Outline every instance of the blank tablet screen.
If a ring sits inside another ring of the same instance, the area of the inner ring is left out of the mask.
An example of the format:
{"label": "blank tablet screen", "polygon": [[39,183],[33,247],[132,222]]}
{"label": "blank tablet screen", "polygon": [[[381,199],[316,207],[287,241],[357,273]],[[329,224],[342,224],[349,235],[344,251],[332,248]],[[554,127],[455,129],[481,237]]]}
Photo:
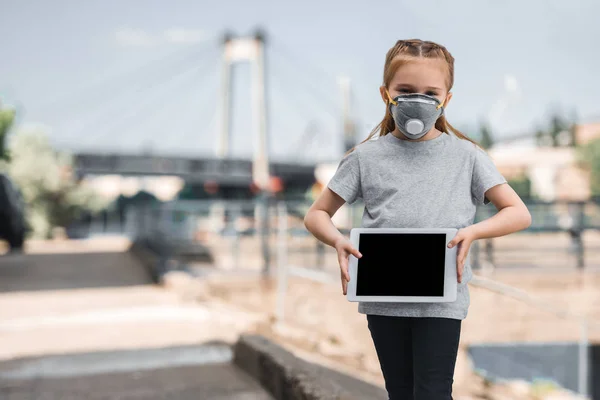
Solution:
{"label": "blank tablet screen", "polygon": [[358,260],[357,271],[356,296],[438,296],[442,297],[444,293],[446,234],[442,233],[361,233],[359,239],[359,250],[362,255]]}

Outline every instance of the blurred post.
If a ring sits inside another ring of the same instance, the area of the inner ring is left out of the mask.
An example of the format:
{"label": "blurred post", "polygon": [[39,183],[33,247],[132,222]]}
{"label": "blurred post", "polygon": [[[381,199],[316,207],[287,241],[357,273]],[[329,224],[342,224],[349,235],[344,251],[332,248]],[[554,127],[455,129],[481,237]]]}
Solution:
{"label": "blurred post", "polygon": [[587,322],[585,318],[581,318],[580,325],[580,337],[578,351],[578,391],[582,396],[587,397],[589,378],[588,376],[589,372],[589,356],[588,329]]}
{"label": "blurred post", "polygon": [[494,265],[493,250],[493,240],[491,239],[486,239],[485,242],[485,247],[487,262],[488,260],[489,264]]}
{"label": "blurred post", "polygon": [[584,227],[584,202],[570,202],[568,205],[570,223],[566,231],[570,234],[572,248],[576,259],[576,266],[579,270],[583,270],[584,266],[584,248],[582,238],[582,234]]}
{"label": "blurred post", "polygon": [[258,30],[253,39],[254,51],[251,56],[253,72],[252,84],[253,110],[255,125],[254,145],[252,171],[252,177],[253,181],[261,190],[261,200],[263,203],[263,212],[261,216],[260,231],[261,235],[261,245],[263,252],[264,265],[263,274],[266,277],[270,275],[269,222],[269,216],[271,192],[270,187],[270,173],[268,151],[268,145],[266,123],[266,107],[265,94],[266,90],[265,85],[265,75],[264,50],[265,36],[264,32]]}
{"label": "blurred post", "polygon": [[230,126],[230,120],[231,116],[230,109],[230,95],[231,87],[230,83],[231,71],[231,49],[232,35],[229,33],[225,33],[223,40],[224,47],[222,63],[222,71],[220,99],[220,110],[221,122],[216,151],[216,156],[219,158],[226,158],[229,154]]}
{"label": "blurred post", "polygon": [[340,86],[343,104],[342,105],[342,120],[344,143],[344,153],[351,149],[355,144],[356,138],[355,131],[355,125],[352,117],[351,102],[352,97],[351,90],[351,80],[347,77],[339,77],[338,82]]}
{"label": "blurred post", "polygon": [[222,110],[222,119],[221,134],[217,152],[222,157],[228,154],[229,148],[230,96],[231,87],[230,78],[231,64],[239,61],[251,63],[252,72],[251,78],[252,92],[251,100],[254,125],[253,142],[252,181],[260,191],[255,210],[255,219],[258,233],[261,238],[261,245],[263,252],[264,266],[263,275],[270,275],[268,234],[269,204],[269,199],[271,195],[271,181],[268,149],[266,93],[265,82],[265,33],[260,29],[251,37],[234,37],[230,34],[225,35],[224,40],[223,70],[221,106]]}
{"label": "blurred post", "polygon": [[478,270],[481,268],[480,255],[480,245],[479,240],[477,240],[473,242],[470,252],[472,255],[472,261],[471,265],[473,270]]}
{"label": "blurred post", "polygon": [[[356,145],[356,128],[352,113],[352,98],[351,81],[349,77],[338,77],[338,82],[340,86],[342,97],[342,120],[344,143],[344,154]],[[350,229],[354,226],[355,220],[355,207],[348,204],[345,206],[348,216],[348,224],[347,228]],[[318,244],[319,256],[318,261],[319,265],[324,262],[324,246]]]}
{"label": "blurred post", "polygon": [[234,268],[239,269],[241,260],[240,259],[240,230],[238,224],[242,216],[242,206],[240,203],[236,203],[232,208],[232,224],[234,233],[233,242],[233,258]]}
{"label": "blurred post", "polygon": [[277,239],[277,257],[278,279],[278,292],[276,310],[276,318],[277,322],[282,322],[285,315],[285,302],[287,287],[287,228],[287,210],[284,201],[279,201],[277,207],[278,220]]}
{"label": "blurred post", "polygon": [[319,240],[316,240],[316,253],[317,257],[316,262],[319,269],[324,269],[325,267],[325,244]]}
{"label": "blurred post", "polygon": [[268,239],[269,239],[269,196],[268,192],[262,191],[257,197],[257,204],[255,210],[255,219],[257,226],[257,233],[260,237],[263,257],[263,277],[267,277],[271,274],[270,265],[270,255]]}
{"label": "blurred post", "polygon": [[258,31],[255,35],[254,42],[255,49],[252,66],[253,70],[253,76],[252,80],[253,86],[252,92],[253,102],[253,116],[256,126],[254,146],[253,169],[252,174],[254,182],[258,185],[261,190],[268,190],[270,182],[269,160],[268,153],[268,142],[266,124],[266,109],[265,94],[266,90],[265,85],[265,78],[264,49],[265,35],[262,31]]}

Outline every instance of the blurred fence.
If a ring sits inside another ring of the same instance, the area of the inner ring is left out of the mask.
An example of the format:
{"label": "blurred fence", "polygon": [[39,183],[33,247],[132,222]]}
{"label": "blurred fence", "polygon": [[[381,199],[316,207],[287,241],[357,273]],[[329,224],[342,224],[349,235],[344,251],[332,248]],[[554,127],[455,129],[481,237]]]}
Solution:
{"label": "blurred fence", "polygon": [[[303,199],[293,200],[258,197],[253,200],[183,200],[130,207],[120,213],[115,211],[95,216],[83,230],[90,235],[118,233],[151,243],[169,242],[170,246],[181,253],[186,246],[197,250],[204,247],[214,255],[214,260],[220,268],[262,268],[265,274],[271,274],[276,240],[274,235],[277,225],[277,205],[283,201],[286,206],[289,234],[294,239],[288,250],[293,263],[323,269],[327,264],[333,250],[314,238],[304,227],[303,218],[311,203]],[[600,242],[596,239],[600,229],[600,204],[593,202],[528,202],[527,205],[533,217],[531,226],[526,230],[504,238],[479,240],[473,243],[470,253],[473,269],[488,268],[531,268],[543,270],[572,268],[595,268],[600,265]],[[338,228],[347,235],[351,227],[360,226],[364,204],[358,202],[352,205],[345,204],[338,212]],[[492,205],[478,207],[475,222],[491,217],[496,211]]]}
{"label": "blurred fence", "polygon": [[[120,223],[97,224],[91,227],[91,233],[108,233],[111,229],[127,235],[157,252],[163,258],[157,274],[170,269],[183,268],[200,275],[204,268],[226,270],[236,273],[256,273],[277,278],[279,292],[276,313],[281,321],[285,316],[285,300],[289,276],[293,276],[339,286],[339,269],[335,250],[323,244],[311,235],[304,226],[303,219],[311,203],[303,199],[294,200],[259,197],[253,200],[190,200],[138,206],[127,209]],[[600,265],[600,236],[595,236],[600,229],[600,205],[593,202],[528,202],[528,206],[533,218],[531,227],[524,231],[502,238],[475,241],[471,249],[471,261],[473,269],[495,268],[502,270],[531,268],[540,272],[554,268],[562,270],[593,269]],[[495,296],[490,305],[509,301],[514,303],[515,320],[521,330],[530,323],[546,324],[547,331],[574,342],[570,357],[560,356],[556,361],[566,371],[578,371],[569,375],[544,371],[545,361],[528,350],[511,348],[512,353],[503,353],[505,362],[499,364],[512,371],[523,371],[524,376],[544,376],[581,393],[589,393],[590,369],[590,354],[589,337],[591,328],[600,341],[600,331],[595,323],[576,313],[563,310],[550,303],[536,299],[512,287],[476,277],[472,282],[473,290],[483,290],[491,296]],[[338,228],[347,235],[351,227],[360,226],[364,204],[358,202],[352,205],[345,204],[338,212]],[[491,217],[496,211],[492,205],[477,208],[475,222]],[[499,329],[491,311],[489,329]],[[112,221],[119,220],[110,215],[103,220]],[[545,349],[546,356],[552,352]]]}
{"label": "blurred fence", "polygon": [[[532,295],[524,290],[476,275],[469,284],[472,289],[483,291],[491,304],[486,313],[477,313],[480,325],[486,324],[489,328],[504,332],[505,338],[501,343],[493,340],[493,335],[488,335],[490,342],[471,346],[470,353],[476,370],[493,380],[522,379],[530,382],[541,381],[550,382],[591,399],[600,399],[600,360],[597,356],[597,344],[600,340],[600,322],[590,317]],[[503,315],[501,310],[510,310],[511,318]],[[512,335],[513,341],[505,340]],[[565,290],[564,295],[570,295]]]}
{"label": "blurred fence", "polygon": [[270,274],[271,262],[270,240],[273,220],[268,202],[258,198],[256,201],[192,201],[188,200],[142,206],[127,210],[124,232],[136,242],[141,243],[158,253],[176,267],[184,267],[189,270],[200,264],[226,270],[249,271],[261,271],[266,274]]}
{"label": "blurred fence", "polygon": [[[474,346],[470,350],[475,368],[490,381],[500,381],[514,379],[549,382],[586,398],[600,399],[600,363],[599,350],[590,343],[590,330],[594,333],[595,342],[600,341],[600,322],[533,296],[522,290],[475,274],[469,286],[485,291],[492,298],[485,313],[479,313],[478,318],[489,316],[489,321],[478,321],[496,331],[517,330],[515,343],[505,343],[504,350],[495,344]],[[278,281],[276,311],[277,321],[282,322],[286,319],[286,306],[288,294],[288,283],[291,276],[331,285],[340,286],[340,275],[336,262],[330,262],[331,268],[327,271],[308,267],[304,264],[296,264],[290,261],[291,245],[294,239],[290,237],[287,203],[279,202],[278,207],[278,238],[277,247]],[[584,209],[581,204],[573,205],[567,204],[557,218],[564,218],[575,215],[581,216]],[[540,327],[550,333],[544,338],[529,338],[531,346],[527,347],[527,341],[523,342],[523,333],[540,331]],[[537,212],[562,209],[556,205],[541,204]],[[512,302],[509,306],[498,307],[502,301]],[[576,225],[566,221],[563,225],[572,228]],[[500,315],[510,309],[513,315]],[[479,213],[479,219],[488,217]],[[544,221],[559,220],[549,218]],[[329,308],[322,304],[323,310]],[[294,314],[294,321],[299,318]]]}

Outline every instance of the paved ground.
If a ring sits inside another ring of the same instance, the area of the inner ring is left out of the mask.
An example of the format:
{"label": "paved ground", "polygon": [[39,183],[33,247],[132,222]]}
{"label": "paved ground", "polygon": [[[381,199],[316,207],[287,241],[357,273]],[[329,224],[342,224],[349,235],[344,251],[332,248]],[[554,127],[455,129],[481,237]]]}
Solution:
{"label": "paved ground", "polygon": [[[249,330],[258,322],[261,327],[275,307],[275,285],[244,278],[237,284],[229,279],[210,285],[211,298],[221,298],[222,303],[189,301],[177,294],[149,284],[149,277],[134,258],[122,252],[124,243],[106,241],[101,243],[29,243],[26,256],[10,255],[0,259],[0,399],[67,399],[86,398],[113,399],[203,398],[262,399],[253,392],[261,388],[220,385],[231,379],[245,381],[223,361],[207,365],[197,356],[190,365],[171,365],[172,376],[160,361],[174,357],[147,353],[149,349],[164,349],[185,348],[189,352],[214,338],[233,342],[241,332]],[[363,370],[363,379],[382,385],[381,375],[363,316],[356,313],[356,304],[345,301],[337,285],[324,285],[291,279],[285,313],[294,317],[291,325],[299,328],[265,332],[313,355],[317,352],[336,362],[336,369]],[[537,259],[542,254],[554,259],[566,243],[562,240],[550,242],[538,235],[517,238],[533,247],[528,254],[511,253],[514,240],[498,241],[498,247],[504,247],[501,265],[490,277],[535,293],[545,300],[592,317],[600,316],[592,305],[597,304],[600,275],[594,252],[588,253],[591,270],[585,276],[573,273],[573,268],[532,267],[521,271],[505,267],[504,262]],[[579,328],[510,300],[473,288],[470,315],[463,327],[463,344],[494,340],[574,340]],[[471,399],[482,384],[472,385],[474,378],[462,350],[456,375],[457,398]],[[114,351],[110,357],[101,356],[83,367],[82,361],[92,353]],[[337,266],[329,251],[325,256],[326,269],[336,270]],[[57,373],[66,369],[65,365],[81,365],[68,375]],[[308,263],[305,251],[298,251],[297,260]],[[244,260],[253,259],[253,253],[243,247]],[[597,245],[599,237],[590,237],[590,249]],[[80,392],[72,396],[63,390],[70,387]],[[235,265],[235,257],[224,257],[227,264]],[[89,364],[100,364],[105,369],[95,370]],[[24,356],[43,358],[15,361]],[[210,393],[209,397],[202,397],[201,387]],[[497,329],[498,321],[503,321],[504,329]],[[219,386],[230,393],[215,391]],[[68,358],[55,358],[54,353]],[[593,340],[596,332],[589,332]]]}
{"label": "paved ground", "polygon": [[177,293],[152,285],[148,275],[134,257],[122,251],[127,247],[123,240],[103,240],[52,244],[29,243],[26,254],[12,254],[0,256],[0,393],[1,400],[82,399],[271,399],[264,390],[246,374],[229,363],[231,350],[228,345],[258,320],[250,313],[242,313],[222,305],[185,300]]}
{"label": "paved ground", "polygon": [[161,349],[90,353],[56,356],[39,357],[0,363],[0,398],[4,400],[39,399],[57,400],[102,399],[141,399],[156,400],[160,399],[263,400],[273,399],[250,376],[229,362],[231,358],[231,348],[223,344],[208,344],[200,346],[189,346]]}
{"label": "paved ground", "polygon": [[[333,284],[312,282],[303,278],[289,277],[284,307],[288,329],[282,332],[265,327],[263,334],[275,336],[275,340],[286,340],[309,353],[319,353],[337,361],[336,369],[353,369],[361,378],[383,386],[382,375],[364,315],[356,312],[356,303],[349,303],[342,294],[335,251],[327,248],[323,270],[330,272],[335,279]],[[553,307],[586,316],[600,322],[600,272],[599,251],[600,235],[590,231],[586,238],[588,269],[581,274],[571,265],[560,266],[560,258],[548,266],[545,259],[568,255],[565,250],[569,241],[561,235],[524,234],[495,239],[498,260],[502,261],[495,270],[477,271],[478,274],[525,291]],[[455,398],[473,398],[473,393],[484,393],[483,381],[473,374],[472,366],[468,357],[467,346],[474,344],[505,343],[576,342],[580,335],[580,328],[576,321],[569,320],[503,295],[470,285],[471,303],[467,319],[463,321],[455,379]],[[275,310],[277,303],[277,281],[260,282],[250,277],[242,277],[235,279],[210,278],[210,292],[228,302],[246,310]],[[314,265],[316,261],[315,253],[297,251],[295,255],[296,265]],[[589,326],[587,334],[590,341],[600,344],[600,325]],[[512,268],[522,260],[526,260],[526,268]],[[298,249],[300,245],[295,239],[289,241]],[[528,398],[524,396],[508,396],[504,398]]]}

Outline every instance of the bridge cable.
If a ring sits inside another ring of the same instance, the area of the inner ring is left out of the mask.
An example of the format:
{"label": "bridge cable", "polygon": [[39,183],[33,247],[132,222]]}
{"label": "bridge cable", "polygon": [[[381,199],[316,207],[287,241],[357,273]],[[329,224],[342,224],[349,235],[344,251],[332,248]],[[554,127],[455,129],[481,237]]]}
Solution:
{"label": "bridge cable", "polygon": [[[335,84],[335,79],[323,85],[323,81],[317,82],[314,75],[307,74],[307,70],[303,68],[307,63],[297,62],[286,53],[282,51],[276,46],[269,45],[268,49],[272,50],[269,54],[274,55],[273,60],[282,60],[287,67],[292,73],[292,77],[289,78],[289,84],[285,86],[290,87],[290,91],[299,87],[303,88],[305,93],[312,95],[315,100],[321,105],[323,110],[334,115],[339,115],[334,118],[339,118],[341,106],[338,103],[337,98],[333,93],[339,93],[339,89]],[[298,82],[299,78],[302,82]],[[285,67],[280,69],[284,70]]]}
{"label": "bridge cable", "polygon": [[75,104],[80,106],[82,102],[80,101],[82,96],[87,101],[90,97],[90,93],[94,94],[95,91],[99,91],[106,96],[111,96],[123,86],[128,86],[137,79],[144,76],[145,73],[154,71],[155,69],[166,67],[173,64],[178,65],[181,61],[185,61],[191,55],[199,53],[208,48],[213,42],[207,41],[202,46],[194,45],[185,46],[160,57],[158,57],[141,65],[107,76],[96,77],[73,91],[63,94],[53,98],[49,101],[40,105],[40,108],[44,108],[52,111],[59,107],[63,109],[67,106]]}
{"label": "bridge cable", "polygon": [[[212,65],[208,61],[202,65],[194,65],[191,69],[189,68],[178,74],[170,76],[166,81],[159,83],[155,83],[146,87],[142,92],[147,92],[153,89],[162,87],[163,90],[159,90],[149,94],[144,100],[129,107],[126,114],[120,114],[120,118],[116,120],[101,132],[105,133],[101,135],[96,135],[96,139],[92,142],[98,144],[98,139],[107,139],[107,136],[112,135],[116,132],[120,132],[119,136],[122,137],[124,132],[132,130],[126,128],[122,130],[118,129],[125,121],[130,120],[137,115],[139,115],[147,110],[151,109],[153,105],[157,105],[158,100],[158,106],[165,101],[165,97],[163,93],[183,86],[183,84],[191,91],[194,85],[189,85],[189,78],[199,76],[203,76],[202,72],[208,69]],[[164,112],[169,107],[162,107],[158,113],[153,113],[143,122],[143,126],[147,125],[160,115],[160,111]],[[165,83],[180,80],[169,86],[165,86]],[[185,80],[180,78],[185,76]],[[190,71],[193,75],[190,77]],[[134,121],[141,121],[139,119]]]}
{"label": "bridge cable", "polygon": [[[84,129],[88,129],[99,124],[103,121],[105,121],[124,109],[131,110],[137,104],[136,99],[124,99],[127,103],[125,105],[119,104],[119,100],[123,100],[123,94],[132,91],[130,87],[120,92],[120,97],[101,104],[99,108],[95,110],[96,112],[84,125],[73,133],[61,139],[67,140],[78,134]],[[150,77],[145,86],[139,86],[134,88],[133,93],[138,95],[164,84],[199,66],[196,59],[192,59],[176,70],[177,74],[171,69],[167,71],[168,73],[160,74],[164,76],[155,76]]]}

